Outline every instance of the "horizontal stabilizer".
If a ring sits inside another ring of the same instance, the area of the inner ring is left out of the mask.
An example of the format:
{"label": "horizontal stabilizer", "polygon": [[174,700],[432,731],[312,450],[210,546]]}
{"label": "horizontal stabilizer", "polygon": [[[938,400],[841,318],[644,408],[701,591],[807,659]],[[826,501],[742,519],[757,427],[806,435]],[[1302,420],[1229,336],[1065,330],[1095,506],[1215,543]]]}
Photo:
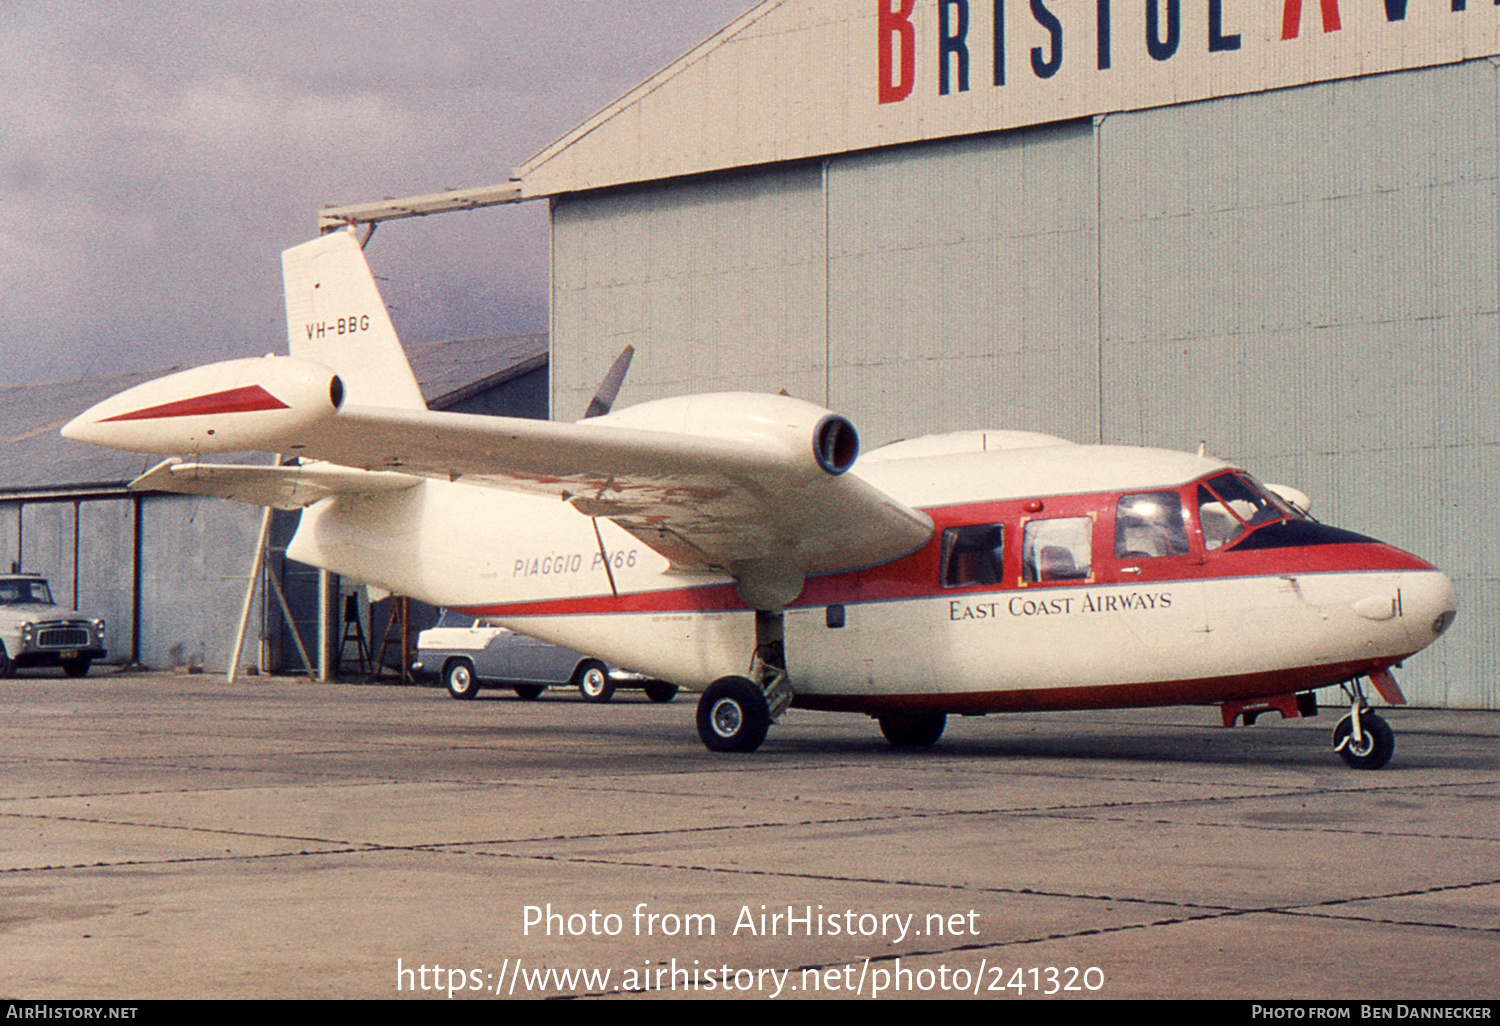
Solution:
{"label": "horizontal stabilizer", "polygon": [[132,491],[154,491],[216,497],[280,509],[298,509],[336,494],[366,494],[407,489],[420,482],[421,478],[401,473],[364,470],[318,462],[289,466],[265,466],[187,463],[169,458],[129,484]]}

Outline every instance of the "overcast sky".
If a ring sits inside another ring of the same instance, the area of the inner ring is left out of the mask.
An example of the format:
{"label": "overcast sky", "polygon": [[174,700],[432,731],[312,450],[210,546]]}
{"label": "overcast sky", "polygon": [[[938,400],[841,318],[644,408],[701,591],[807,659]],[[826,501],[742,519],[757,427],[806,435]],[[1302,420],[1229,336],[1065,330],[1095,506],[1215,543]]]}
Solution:
{"label": "overcast sky", "polygon": [[[0,9],[0,384],[61,380],[285,351],[279,252],[315,235],[318,207],[503,182],[521,162],[752,6],[753,0],[373,0],[364,3],[16,0]],[[545,201],[386,224],[366,251],[403,338],[411,342],[546,330],[547,269]]]}

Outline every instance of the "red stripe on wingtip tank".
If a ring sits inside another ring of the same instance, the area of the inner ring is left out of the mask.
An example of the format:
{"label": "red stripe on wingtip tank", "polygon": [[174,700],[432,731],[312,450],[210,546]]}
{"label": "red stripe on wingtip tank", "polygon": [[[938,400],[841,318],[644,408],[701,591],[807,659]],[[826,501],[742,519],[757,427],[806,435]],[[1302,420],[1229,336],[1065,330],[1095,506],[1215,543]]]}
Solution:
{"label": "red stripe on wingtip tank", "polygon": [[179,400],[107,418],[103,422],[159,419],[210,414],[260,411],[290,408],[258,385],[250,385],[183,400]]}

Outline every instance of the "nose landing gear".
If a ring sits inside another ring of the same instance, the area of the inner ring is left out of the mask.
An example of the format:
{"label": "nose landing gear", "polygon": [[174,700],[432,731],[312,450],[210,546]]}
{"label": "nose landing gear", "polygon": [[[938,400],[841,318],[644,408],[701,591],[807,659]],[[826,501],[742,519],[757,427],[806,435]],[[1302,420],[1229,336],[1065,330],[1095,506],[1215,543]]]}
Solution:
{"label": "nose landing gear", "polygon": [[1333,733],[1333,748],[1348,766],[1355,769],[1376,770],[1386,765],[1394,752],[1394,734],[1387,722],[1371,711],[1366,701],[1360,681],[1356,679],[1341,685],[1351,702],[1350,712],[1336,723]]}

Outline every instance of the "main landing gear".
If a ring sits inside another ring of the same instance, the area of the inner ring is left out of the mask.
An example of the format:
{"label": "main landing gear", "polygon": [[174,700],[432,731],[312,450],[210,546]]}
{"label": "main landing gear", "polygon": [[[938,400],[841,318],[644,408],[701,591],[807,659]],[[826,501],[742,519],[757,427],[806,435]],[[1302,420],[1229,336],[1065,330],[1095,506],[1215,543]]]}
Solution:
{"label": "main landing gear", "polygon": [[904,715],[898,714],[879,716],[878,722],[883,735],[895,747],[912,749],[929,747],[939,740],[946,727],[946,713]]}
{"label": "main landing gear", "polygon": [[789,706],[792,694],[785,667],[783,613],[756,611],[757,643],[750,677],[728,676],[715,681],[701,696],[697,709],[697,725],[700,738],[708,749],[717,752],[753,752],[762,744],[770,726]]}
{"label": "main landing gear", "polygon": [[1366,701],[1360,681],[1356,680],[1340,685],[1351,702],[1350,712],[1337,723],[1333,731],[1333,747],[1350,768],[1376,770],[1386,765],[1394,752],[1394,734],[1387,722],[1371,711]]}

